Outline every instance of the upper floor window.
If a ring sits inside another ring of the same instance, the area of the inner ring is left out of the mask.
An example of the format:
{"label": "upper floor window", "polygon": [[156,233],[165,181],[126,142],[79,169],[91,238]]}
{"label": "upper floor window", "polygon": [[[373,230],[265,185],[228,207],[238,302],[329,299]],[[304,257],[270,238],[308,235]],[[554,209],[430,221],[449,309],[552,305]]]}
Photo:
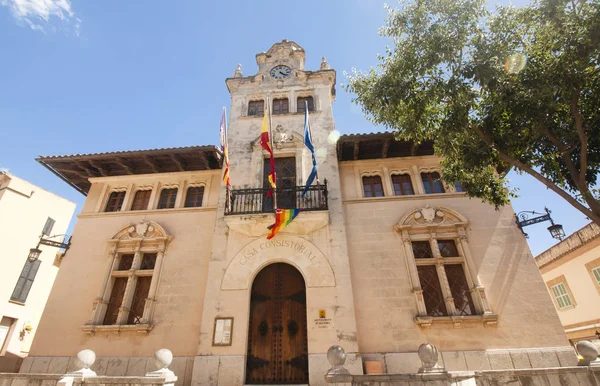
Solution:
{"label": "upper floor window", "polygon": [[188,187],[185,202],[185,207],[201,207],[202,205],[204,190],[204,186],[199,186],[201,187]]}
{"label": "upper floor window", "polygon": [[439,193],[443,193],[445,192],[440,176],[439,172],[431,172],[427,173],[421,173],[421,175],[425,191],[426,194]]}
{"label": "upper floor window", "polygon": [[147,210],[152,190],[138,190],[135,194],[132,205],[131,210]]}
{"label": "upper floor window", "polygon": [[593,269],[592,272],[593,275],[596,283],[600,286],[600,267],[597,267]]}
{"label": "upper floor window", "polygon": [[279,99],[274,99],[273,102],[273,107],[272,111],[274,115],[280,114],[284,114],[289,113],[289,102],[287,98],[281,98]]}
{"label": "upper floor window", "polygon": [[409,174],[402,174],[398,175],[393,175],[391,177],[395,195],[413,195],[414,193],[411,178]]}
{"label": "upper floor window", "polygon": [[305,111],[306,106],[308,106],[308,111],[310,112],[314,111],[314,105],[313,98],[314,97],[311,96],[307,97],[298,97],[297,100],[297,112],[300,113],[304,113]]}
{"label": "upper floor window", "polygon": [[464,192],[464,190],[460,182],[458,181],[456,181],[454,187],[455,185],[455,191],[458,192]]}
{"label": "upper floor window", "polygon": [[258,100],[254,101],[250,101],[248,105],[248,116],[263,116],[264,114],[264,101],[262,100]]}
{"label": "upper floor window", "polygon": [[11,296],[11,300],[21,303],[25,303],[34,281],[36,275],[38,271],[41,261],[39,260],[32,261],[28,259],[26,262]]}
{"label": "upper floor window", "polygon": [[105,212],[115,212],[120,211],[125,197],[126,192],[124,191],[119,191],[117,192],[111,192],[105,210]]}
{"label": "upper floor window", "polygon": [[168,189],[163,189],[160,196],[158,205],[158,209],[163,209],[174,208],[178,190],[177,188],[166,188]]}
{"label": "upper floor window", "polygon": [[573,303],[566,288],[564,283],[562,282],[552,286],[551,289],[554,296],[557,304],[560,309],[571,307],[573,306]]}
{"label": "upper floor window", "polygon": [[47,236],[51,235],[52,230],[55,223],[55,220],[49,217],[48,217],[44,226],[43,231],[42,229],[42,234]]}
{"label": "upper floor window", "polygon": [[383,197],[384,195],[382,181],[380,176],[363,176],[362,179],[363,185],[364,197]]}

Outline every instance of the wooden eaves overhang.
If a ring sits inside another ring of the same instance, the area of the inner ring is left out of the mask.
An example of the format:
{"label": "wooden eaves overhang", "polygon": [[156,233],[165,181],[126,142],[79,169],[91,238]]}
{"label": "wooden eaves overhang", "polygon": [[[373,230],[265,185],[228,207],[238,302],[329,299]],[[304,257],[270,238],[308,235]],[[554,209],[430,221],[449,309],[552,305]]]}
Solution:
{"label": "wooden eaves overhang", "polygon": [[86,197],[91,185],[88,178],[161,173],[221,169],[222,163],[222,152],[218,147],[209,145],[145,150],[129,151],[53,156],[41,156],[35,159],[41,164],[81,193]]}
{"label": "wooden eaves overhang", "polygon": [[337,149],[338,161],[346,161],[389,158],[415,156],[434,155],[433,141],[425,141],[419,144],[411,141],[399,141],[394,138],[393,133],[383,132],[378,133],[350,134],[341,136],[337,143]]}

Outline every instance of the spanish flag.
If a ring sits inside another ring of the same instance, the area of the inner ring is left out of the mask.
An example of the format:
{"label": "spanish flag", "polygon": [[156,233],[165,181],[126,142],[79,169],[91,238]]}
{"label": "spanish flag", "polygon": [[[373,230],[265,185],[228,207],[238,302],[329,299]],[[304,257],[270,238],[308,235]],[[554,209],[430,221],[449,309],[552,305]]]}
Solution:
{"label": "spanish flag", "polygon": [[300,211],[300,209],[277,209],[275,216],[275,223],[269,226],[270,231],[266,239],[272,239],[278,232],[284,228],[289,224],[296,218]]}
{"label": "spanish flag", "polygon": [[270,135],[269,124],[270,113],[269,112],[269,102],[265,107],[265,108],[260,141],[262,148],[266,150],[270,155],[270,172],[268,176],[268,180],[271,186],[271,188],[268,192],[266,196],[269,197],[273,194],[273,191],[276,187],[276,179],[274,157],[272,147],[269,136]]}

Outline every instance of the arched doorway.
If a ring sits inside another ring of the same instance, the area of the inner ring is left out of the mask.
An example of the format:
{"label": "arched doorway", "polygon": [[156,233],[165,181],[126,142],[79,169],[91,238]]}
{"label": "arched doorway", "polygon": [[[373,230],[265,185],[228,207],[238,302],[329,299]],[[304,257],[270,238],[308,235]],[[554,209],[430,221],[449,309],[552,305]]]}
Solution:
{"label": "arched doorway", "polygon": [[246,366],[246,384],[308,384],[307,322],[306,307],[306,289],[304,280],[299,271],[290,265],[283,263],[274,263],[261,270],[256,277],[252,286],[250,308],[247,361]]}

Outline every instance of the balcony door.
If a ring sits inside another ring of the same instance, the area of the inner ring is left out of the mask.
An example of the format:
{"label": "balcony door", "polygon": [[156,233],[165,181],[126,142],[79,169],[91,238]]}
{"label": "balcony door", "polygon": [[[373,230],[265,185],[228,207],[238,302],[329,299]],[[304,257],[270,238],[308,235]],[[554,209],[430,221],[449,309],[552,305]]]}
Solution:
{"label": "balcony door", "polygon": [[[275,158],[275,167],[277,182],[277,207],[281,209],[292,209],[296,207],[296,164],[295,157],[286,157],[282,158]],[[270,186],[268,180],[268,176],[270,169],[269,159],[264,159],[263,187],[267,190]],[[263,199],[263,211],[273,211],[273,197]]]}

